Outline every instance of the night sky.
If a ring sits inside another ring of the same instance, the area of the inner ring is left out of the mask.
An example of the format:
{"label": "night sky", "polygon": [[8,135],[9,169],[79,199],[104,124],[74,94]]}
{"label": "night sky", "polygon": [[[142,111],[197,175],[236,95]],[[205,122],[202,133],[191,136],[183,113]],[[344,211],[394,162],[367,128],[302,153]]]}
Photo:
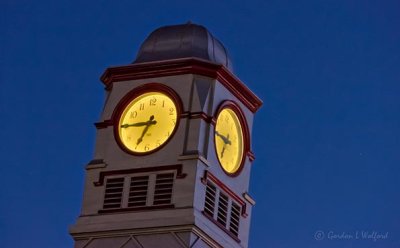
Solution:
{"label": "night sky", "polygon": [[104,90],[99,78],[107,67],[132,63],[140,45],[151,31],[161,26],[191,22],[203,25],[226,46],[232,58],[236,75],[265,102],[255,116],[252,143],[256,158],[253,164],[250,193],[257,202],[253,210],[250,247],[293,248],[337,248],[400,248],[400,2],[395,0],[371,1],[336,0],[318,1],[209,1],[87,1],[65,0],[55,1],[1,0],[0,73],[1,164],[0,169],[0,246],[4,248],[36,247],[41,248],[63,248],[74,246],[67,227],[74,223],[80,212],[85,166],[92,158],[95,136],[94,122],[98,122],[104,99]]}

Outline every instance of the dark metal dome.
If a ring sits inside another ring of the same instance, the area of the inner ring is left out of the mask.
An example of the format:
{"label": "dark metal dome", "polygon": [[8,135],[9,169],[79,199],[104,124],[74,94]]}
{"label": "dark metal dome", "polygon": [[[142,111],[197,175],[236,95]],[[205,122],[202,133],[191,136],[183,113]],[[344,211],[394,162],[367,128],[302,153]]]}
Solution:
{"label": "dark metal dome", "polygon": [[160,27],[151,33],[143,43],[140,48],[134,63],[147,62],[192,57],[199,58],[223,65],[231,71],[233,72],[232,63],[226,49],[221,42],[217,39],[204,27],[200,25],[189,23],[186,24]]}

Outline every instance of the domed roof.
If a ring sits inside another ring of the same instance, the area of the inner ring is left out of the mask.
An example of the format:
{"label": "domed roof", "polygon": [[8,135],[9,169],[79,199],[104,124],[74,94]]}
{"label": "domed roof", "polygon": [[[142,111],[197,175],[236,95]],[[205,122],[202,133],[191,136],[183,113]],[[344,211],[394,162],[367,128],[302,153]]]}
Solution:
{"label": "domed roof", "polygon": [[233,71],[232,63],[226,49],[221,42],[217,39],[204,27],[200,25],[189,23],[186,24],[161,27],[152,32],[142,44],[138,52],[136,59],[134,63],[148,62],[173,59],[194,57],[206,60],[223,65],[231,71]]}

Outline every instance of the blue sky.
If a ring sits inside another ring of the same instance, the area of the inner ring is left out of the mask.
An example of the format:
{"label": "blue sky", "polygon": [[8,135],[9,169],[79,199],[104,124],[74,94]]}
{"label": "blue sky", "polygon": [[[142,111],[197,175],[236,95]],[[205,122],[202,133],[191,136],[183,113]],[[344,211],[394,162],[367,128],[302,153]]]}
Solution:
{"label": "blue sky", "polygon": [[[294,247],[391,248],[400,247],[400,68],[400,5],[398,1],[359,1],[347,0],[307,1],[145,1],[35,1],[1,0],[0,108],[1,138],[0,154],[2,159],[0,197],[0,242],[4,248],[19,247],[73,247],[67,230],[79,214],[82,196],[84,165],[91,160],[95,136],[93,123],[97,121],[102,107],[104,91],[98,78],[107,67],[131,63],[142,41],[157,27],[191,21],[205,26],[222,41],[232,56],[236,75],[264,101],[264,106],[256,115],[252,143],[256,156],[253,166],[250,192],[257,202],[253,210],[250,247],[290,248]],[[388,234],[384,239],[356,238],[362,232]],[[354,238],[339,238],[342,232]]]}

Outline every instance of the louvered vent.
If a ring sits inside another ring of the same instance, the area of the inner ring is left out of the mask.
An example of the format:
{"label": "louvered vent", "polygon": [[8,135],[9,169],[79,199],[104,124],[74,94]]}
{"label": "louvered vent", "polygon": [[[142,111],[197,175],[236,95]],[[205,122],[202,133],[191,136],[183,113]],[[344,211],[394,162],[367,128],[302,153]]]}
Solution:
{"label": "louvered vent", "polygon": [[229,230],[236,236],[238,236],[239,227],[240,215],[241,211],[241,207],[235,203],[233,202],[232,201],[231,212],[230,221],[230,225]]}
{"label": "louvered vent", "polygon": [[154,197],[153,205],[157,205],[170,204],[172,199],[172,193],[174,178],[174,173],[168,173],[166,174],[157,174],[156,179]]}
{"label": "louvered vent", "polygon": [[218,210],[217,221],[223,225],[226,226],[227,215],[228,205],[228,197],[225,195],[221,193],[220,194],[219,199]]}
{"label": "louvered vent", "polygon": [[205,213],[209,215],[211,217],[213,217],[215,208],[216,191],[216,187],[210,183],[208,181],[207,183],[206,190],[205,205],[204,209]]}
{"label": "louvered vent", "polygon": [[121,206],[123,189],[124,185],[124,178],[110,178],[112,179],[108,179],[106,184],[105,191],[104,203],[103,208],[105,209],[120,208]]}
{"label": "louvered vent", "polygon": [[128,207],[135,207],[146,206],[147,202],[147,196],[149,180],[149,176],[138,176],[136,177],[131,177],[130,188],[128,203]]}

